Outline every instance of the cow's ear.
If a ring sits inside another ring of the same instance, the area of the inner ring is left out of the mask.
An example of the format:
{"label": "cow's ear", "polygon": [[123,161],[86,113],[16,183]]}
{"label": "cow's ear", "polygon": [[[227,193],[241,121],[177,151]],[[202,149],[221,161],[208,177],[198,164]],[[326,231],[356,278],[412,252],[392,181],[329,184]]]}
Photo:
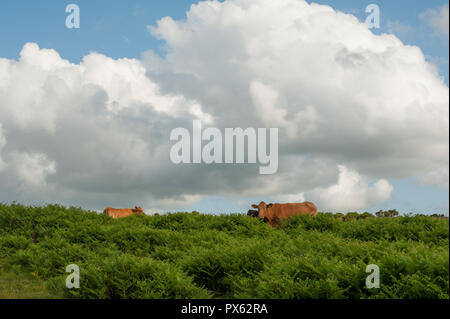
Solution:
{"label": "cow's ear", "polygon": [[271,203],[266,206],[268,207],[272,207],[273,205],[273,203]]}
{"label": "cow's ear", "polygon": [[258,207],[256,204],[252,204],[251,207],[255,208],[259,208]]}

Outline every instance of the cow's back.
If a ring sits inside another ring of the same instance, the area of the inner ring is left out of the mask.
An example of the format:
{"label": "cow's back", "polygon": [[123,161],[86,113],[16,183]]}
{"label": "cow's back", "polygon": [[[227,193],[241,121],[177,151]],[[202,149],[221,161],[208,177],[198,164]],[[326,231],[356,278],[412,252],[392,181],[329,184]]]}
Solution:
{"label": "cow's back", "polygon": [[109,207],[108,207],[104,210],[104,214],[111,217],[115,219],[129,216],[135,214],[132,209],[116,209]]}
{"label": "cow's back", "polygon": [[293,216],[300,215],[317,215],[317,207],[313,203],[309,202],[304,202],[302,203],[296,203],[278,204],[274,204],[274,217],[281,219],[289,218]]}

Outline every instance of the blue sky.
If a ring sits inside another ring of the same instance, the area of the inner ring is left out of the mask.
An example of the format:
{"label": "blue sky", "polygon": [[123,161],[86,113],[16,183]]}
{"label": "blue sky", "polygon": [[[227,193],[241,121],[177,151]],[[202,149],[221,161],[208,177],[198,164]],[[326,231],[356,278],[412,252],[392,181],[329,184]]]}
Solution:
{"label": "blue sky", "polygon": [[[147,26],[156,24],[158,20],[169,15],[175,20],[183,19],[192,4],[199,1],[175,0],[163,0],[144,1],[140,0],[118,1],[104,1],[80,0],[71,2],[55,0],[38,1],[20,0],[2,0],[0,6],[0,57],[17,60],[25,42],[35,42],[42,48],[53,48],[64,58],[78,64],[83,57],[93,51],[101,53],[113,58],[141,58],[144,51],[152,50],[164,57],[164,42],[156,39],[149,33]],[[444,0],[414,1],[399,0],[369,1],[341,0],[329,1],[317,0],[316,3],[327,4],[338,10],[355,15],[360,21],[364,21],[367,15],[365,8],[368,3],[376,3],[381,9],[381,29],[371,29],[376,34],[392,32],[406,44],[419,46],[429,60],[435,63],[447,86],[449,82],[448,64],[449,52],[449,40],[438,36],[430,36],[430,28],[419,16],[428,9],[436,9],[449,2]],[[419,185],[410,179],[389,179],[395,190],[390,200],[382,204],[371,207],[370,211],[394,207],[405,213],[412,211],[430,213],[435,211],[448,213],[448,190],[432,186]],[[226,197],[214,196],[188,206],[186,210],[198,210],[206,212],[219,212],[244,211],[237,197],[231,201]],[[81,9],[81,29],[66,29],[65,24],[66,15],[65,8],[68,3],[76,3]],[[253,197],[254,202],[265,198]]]}

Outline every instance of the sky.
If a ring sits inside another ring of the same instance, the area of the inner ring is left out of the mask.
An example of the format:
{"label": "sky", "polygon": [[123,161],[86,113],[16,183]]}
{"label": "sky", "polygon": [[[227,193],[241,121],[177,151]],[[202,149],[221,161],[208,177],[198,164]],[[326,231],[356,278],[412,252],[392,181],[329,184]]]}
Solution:
{"label": "sky", "polygon": [[[197,210],[206,213],[246,212],[250,205],[262,201],[271,202],[314,201],[321,211],[372,211],[395,208],[402,213],[448,213],[448,77],[449,39],[448,1],[305,1],[301,0],[155,1],[49,1],[3,0],[0,5],[0,201],[30,204],[58,203],[100,210],[107,206],[124,207],[142,206],[148,212]],[[259,175],[258,164],[176,164],[168,158],[173,142],[168,139],[173,128],[184,127],[191,131],[193,120],[201,120],[204,127],[279,128],[279,170],[273,175]],[[76,3],[80,9],[80,29],[66,28],[66,5]],[[377,4],[380,10],[380,28],[366,28],[367,4]]]}

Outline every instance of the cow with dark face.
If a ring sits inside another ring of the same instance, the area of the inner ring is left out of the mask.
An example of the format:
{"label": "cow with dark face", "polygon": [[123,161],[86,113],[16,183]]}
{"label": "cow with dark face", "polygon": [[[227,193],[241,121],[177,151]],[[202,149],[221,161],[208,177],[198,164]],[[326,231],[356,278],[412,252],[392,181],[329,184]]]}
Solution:
{"label": "cow with dark face", "polygon": [[247,216],[256,217],[258,217],[258,210],[248,210]]}
{"label": "cow with dark face", "polygon": [[317,208],[312,202],[295,203],[277,204],[279,203],[271,204],[273,203],[267,205],[266,203],[262,201],[258,205],[254,204],[251,206],[258,209],[258,217],[262,219],[267,220],[270,225],[273,226],[279,225],[280,219],[287,219],[293,216],[300,215],[304,215],[317,216]]}

